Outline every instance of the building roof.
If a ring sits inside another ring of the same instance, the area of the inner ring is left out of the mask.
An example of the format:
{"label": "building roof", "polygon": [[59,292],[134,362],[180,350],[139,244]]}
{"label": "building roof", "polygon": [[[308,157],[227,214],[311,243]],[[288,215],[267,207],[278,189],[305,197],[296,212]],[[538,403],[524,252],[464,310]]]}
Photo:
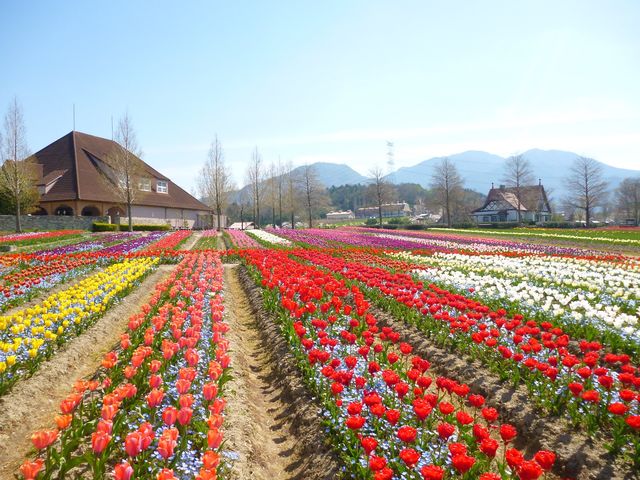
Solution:
{"label": "building roof", "polygon": [[[35,162],[42,167],[38,184],[48,186],[48,190],[41,195],[41,202],[78,200],[114,203],[114,195],[104,180],[105,174],[104,165],[108,165],[110,154],[120,147],[117,143],[111,140],[75,131],[72,131],[34,154]],[[148,164],[136,157],[147,177],[152,180],[152,192],[140,191],[134,205],[210,211],[208,206],[198,200]],[[168,193],[158,193],[155,189],[157,180],[166,181],[168,185]]]}
{"label": "building roof", "polygon": [[471,213],[476,213],[484,211],[505,210],[518,210],[518,203],[520,204],[520,211],[551,211],[550,205],[543,186],[541,185],[535,185],[531,186],[523,186],[519,188],[520,198],[520,203],[518,200],[518,189],[514,187],[508,187],[500,186],[500,188],[492,188],[489,192],[485,201],[482,207],[475,210]]}

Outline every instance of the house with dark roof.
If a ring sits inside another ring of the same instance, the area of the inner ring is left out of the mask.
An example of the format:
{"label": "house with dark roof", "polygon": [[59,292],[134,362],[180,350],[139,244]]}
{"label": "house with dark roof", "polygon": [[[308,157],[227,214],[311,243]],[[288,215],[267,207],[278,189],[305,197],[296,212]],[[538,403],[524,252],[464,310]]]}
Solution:
{"label": "house with dark roof", "polygon": [[520,210],[520,219],[524,222],[545,222],[551,220],[551,208],[544,188],[540,181],[539,185],[515,187],[506,187],[502,185],[498,188],[491,187],[483,206],[471,212],[472,215],[477,223],[518,222],[518,210]]}
{"label": "house with dark roof", "polygon": [[[40,194],[40,201],[35,215],[55,215],[110,216],[113,223],[126,223],[126,206],[115,200],[113,191],[109,186],[110,176],[109,157],[120,146],[111,140],[75,131],[72,131],[39,151],[33,155],[39,177],[37,186]],[[156,224],[168,224],[175,228],[212,226],[213,216],[210,208],[174,183],[167,177],[136,157],[140,163],[141,177],[138,187],[139,193],[132,207],[133,223]]]}

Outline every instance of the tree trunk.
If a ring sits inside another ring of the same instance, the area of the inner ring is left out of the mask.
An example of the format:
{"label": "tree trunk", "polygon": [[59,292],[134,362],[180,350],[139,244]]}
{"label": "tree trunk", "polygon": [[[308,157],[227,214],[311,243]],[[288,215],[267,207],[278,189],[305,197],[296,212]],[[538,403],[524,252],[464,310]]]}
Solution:
{"label": "tree trunk", "polygon": [[221,212],[219,208],[217,210],[217,229],[220,233],[221,229]]}
{"label": "tree trunk", "polygon": [[21,216],[21,208],[20,201],[18,196],[16,196],[16,233],[22,233]]}
{"label": "tree trunk", "polygon": [[131,232],[133,231],[132,214],[132,209],[131,202],[127,202],[127,206],[128,224],[128,231]]}

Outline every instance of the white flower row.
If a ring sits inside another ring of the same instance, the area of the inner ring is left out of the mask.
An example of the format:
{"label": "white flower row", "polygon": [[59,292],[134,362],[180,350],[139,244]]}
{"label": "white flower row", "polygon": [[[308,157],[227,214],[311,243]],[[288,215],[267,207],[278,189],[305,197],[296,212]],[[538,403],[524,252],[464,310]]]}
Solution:
{"label": "white flower row", "polygon": [[245,232],[250,235],[254,236],[260,240],[273,244],[290,246],[292,243],[288,240],[278,236],[266,231],[257,229],[255,230],[246,230]]}
{"label": "white flower row", "polygon": [[516,230],[493,230],[489,231],[485,230],[463,229],[445,229],[433,228],[432,230],[447,232],[463,232],[468,233],[513,236],[539,237],[544,238],[571,239],[603,242],[610,243],[616,243],[634,245],[640,245],[640,240],[608,237],[600,237],[581,235],[562,234],[535,232],[528,231],[524,232]]}
{"label": "white flower row", "polygon": [[409,241],[430,246],[434,246],[456,250],[464,249],[475,252],[482,253],[488,252],[495,253],[515,252],[520,253],[539,253],[538,250],[523,248],[515,245],[511,246],[483,243],[462,243],[454,241],[445,240],[446,236],[441,239],[423,238],[415,236],[408,236],[397,234],[376,233],[374,236],[393,240],[400,240]]}
{"label": "white flower row", "polygon": [[568,292],[550,287],[541,287],[525,281],[507,279],[489,275],[458,271],[445,267],[413,271],[422,279],[449,286],[461,290],[474,289],[474,295],[487,299],[502,300],[516,303],[523,312],[532,315],[543,312],[545,314],[559,317],[571,322],[582,323],[586,322],[593,323],[601,322],[623,332],[630,336],[637,336],[640,332],[638,328],[640,311],[633,315],[621,311],[618,305],[600,303],[593,292],[585,294],[578,291]]}
{"label": "white flower row", "polygon": [[437,253],[431,256],[418,256],[404,252],[394,255],[416,263],[422,263],[432,266],[447,266],[455,269],[495,275],[502,277],[531,281],[544,286],[548,285],[609,295],[633,306],[640,300],[640,269],[636,263],[619,264],[572,258],[531,256],[517,257],[508,257],[489,255],[474,256],[461,254]]}

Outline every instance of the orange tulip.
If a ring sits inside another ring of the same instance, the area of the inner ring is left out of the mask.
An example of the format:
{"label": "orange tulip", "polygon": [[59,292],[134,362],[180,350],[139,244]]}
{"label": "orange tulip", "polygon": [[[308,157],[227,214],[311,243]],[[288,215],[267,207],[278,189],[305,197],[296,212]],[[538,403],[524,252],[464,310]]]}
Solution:
{"label": "orange tulip", "polygon": [[207,450],[204,454],[202,458],[202,462],[205,469],[209,470],[214,469],[219,465],[220,457],[218,453],[212,450]]}
{"label": "orange tulip", "polygon": [[46,448],[50,445],[57,439],[58,435],[58,430],[46,430],[38,431],[32,434],[31,440],[35,447],[39,450]]}
{"label": "orange tulip", "polygon": [[223,438],[223,436],[221,432],[217,429],[210,429],[208,432],[207,439],[209,447],[214,449],[219,447],[222,442]]}
{"label": "orange tulip", "polygon": [[56,415],[55,417],[55,421],[57,425],[59,430],[63,430],[67,428],[71,424],[73,417],[73,415],[69,414],[65,414],[61,415]]}
{"label": "orange tulip", "polygon": [[39,472],[43,468],[44,459],[38,458],[33,462],[25,461],[20,467],[20,471],[26,480],[31,480],[35,479]]}

